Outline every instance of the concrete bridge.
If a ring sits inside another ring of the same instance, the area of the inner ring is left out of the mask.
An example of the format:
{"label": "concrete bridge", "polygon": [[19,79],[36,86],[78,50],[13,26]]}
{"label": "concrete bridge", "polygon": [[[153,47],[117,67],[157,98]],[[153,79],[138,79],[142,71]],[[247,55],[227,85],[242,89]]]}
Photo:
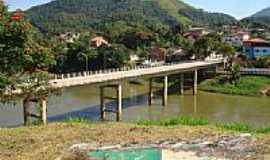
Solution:
{"label": "concrete bridge", "polygon": [[[162,105],[165,106],[167,105],[168,93],[168,75],[175,75],[179,74],[180,92],[182,95],[184,91],[184,73],[194,73],[193,80],[193,94],[196,95],[197,94],[197,90],[198,70],[216,67],[220,64],[224,64],[226,60],[222,59],[215,59],[207,61],[187,61],[179,63],[163,64],[159,64],[152,66],[140,66],[131,68],[125,67],[116,69],[112,69],[97,71],[82,72],[78,73],[56,75],[52,76],[54,77],[50,82],[51,85],[56,88],[63,88],[70,87],[93,84],[99,84],[100,88],[100,115],[103,121],[106,117],[106,113],[110,112],[116,114],[116,120],[119,121],[121,120],[122,110],[122,81],[137,78],[149,78],[149,105],[152,105],[153,93],[153,79],[159,77],[163,77],[163,87],[160,89],[163,91],[162,98]],[[24,107],[25,113],[24,117],[26,124],[29,117],[40,117],[43,123],[46,123],[47,119],[46,107],[46,103],[44,99],[38,101],[41,109],[40,116],[34,115],[28,112],[26,107]],[[117,105],[115,110],[110,110],[106,108],[106,100],[113,100],[117,101]],[[113,88],[117,91],[115,97],[108,97],[105,92],[106,88]]]}

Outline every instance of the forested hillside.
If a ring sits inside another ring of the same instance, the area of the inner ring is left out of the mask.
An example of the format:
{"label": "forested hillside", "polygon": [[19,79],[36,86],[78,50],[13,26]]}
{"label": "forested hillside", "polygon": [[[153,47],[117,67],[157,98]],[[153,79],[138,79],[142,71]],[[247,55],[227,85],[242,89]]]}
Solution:
{"label": "forested hillside", "polygon": [[201,9],[183,9],[178,12],[182,15],[187,17],[193,21],[202,25],[215,26],[225,25],[229,25],[237,22],[237,21],[234,17],[221,13],[213,13],[207,12]]}
{"label": "forested hillside", "polygon": [[207,25],[211,23],[217,24],[230,23],[236,20],[234,18],[223,14],[211,14],[194,8],[179,0],[103,0],[57,0],[50,3],[32,8],[26,12],[33,24],[43,32],[47,32],[51,33],[87,29],[91,28],[97,30],[102,30],[115,23],[120,23],[129,26],[139,25],[148,26],[152,26],[156,24],[161,24],[176,29],[183,28],[190,25],[201,23]]}

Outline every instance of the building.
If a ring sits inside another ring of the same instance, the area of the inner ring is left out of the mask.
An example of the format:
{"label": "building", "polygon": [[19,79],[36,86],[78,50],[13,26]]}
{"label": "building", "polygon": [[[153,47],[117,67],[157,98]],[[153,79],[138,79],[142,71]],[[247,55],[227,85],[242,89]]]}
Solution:
{"label": "building", "polygon": [[250,35],[249,32],[240,31],[240,32],[229,34],[224,35],[223,39],[223,43],[224,42],[234,45],[239,46],[243,45],[243,41],[246,41],[250,39]]}
{"label": "building", "polygon": [[193,41],[197,40],[198,39],[204,35],[206,35],[210,32],[207,32],[205,28],[192,28],[188,30],[184,35],[184,37],[185,37]]}
{"label": "building", "polygon": [[261,39],[249,39],[251,40],[244,41],[243,44],[243,52],[250,58],[254,59],[258,57],[264,57],[269,56],[270,58],[270,43],[268,41]]}
{"label": "building", "polygon": [[100,47],[102,45],[109,45],[108,41],[103,38],[104,37],[98,36],[100,37],[96,37],[92,39],[91,38],[90,45],[91,47],[96,48]]}
{"label": "building", "polygon": [[187,52],[189,51],[187,51],[182,48],[172,48],[167,55],[166,60],[166,62],[178,62],[186,60],[190,60],[191,59],[191,55]]}
{"label": "building", "polygon": [[152,48],[150,52],[150,53],[149,57],[151,62],[165,62],[166,58],[166,49],[164,48]]}
{"label": "building", "polygon": [[79,39],[80,37],[80,33],[77,33],[67,32],[65,33],[64,33],[59,36],[61,41],[63,41],[67,43],[73,43]]}

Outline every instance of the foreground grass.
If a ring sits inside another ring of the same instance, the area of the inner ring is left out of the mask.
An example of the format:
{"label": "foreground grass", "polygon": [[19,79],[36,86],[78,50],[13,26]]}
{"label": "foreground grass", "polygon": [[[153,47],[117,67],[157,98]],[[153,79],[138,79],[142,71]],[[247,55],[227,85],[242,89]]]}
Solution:
{"label": "foreground grass", "polygon": [[[237,132],[232,132],[227,130],[257,133],[270,133],[270,128],[266,128],[254,130],[251,127],[244,124],[209,125],[207,120],[199,118],[182,117],[164,120],[150,121],[138,121],[137,124],[125,123],[105,123],[91,122],[81,119],[70,119],[63,123],[54,123],[43,126],[35,126],[5,129],[0,129],[0,160],[50,160],[54,159],[61,160],[71,160],[67,157],[71,156],[68,149],[74,144],[87,143],[101,145],[128,144],[131,143],[140,144],[151,143],[164,140],[183,140],[198,139],[202,138],[238,134]],[[259,144],[264,144],[270,141],[270,134],[260,134]]]}
{"label": "foreground grass", "polygon": [[56,159],[63,160],[69,149],[74,144],[87,143],[100,145],[99,144],[111,145],[116,144],[141,143],[149,143],[164,140],[169,140],[187,139],[206,137],[216,135],[223,135],[225,132],[204,126],[198,126],[194,127],[184,126],[164,127],[156,126],[147,126],[134,124],[118,123],[88,123],[84,122],[80,123],[76,122],[70,122],[68,123],[53,123],[46,126],[40,126],[24,127],[8,129],[0,129],[0,159],[7,160],[52,160]]}
{"label": "foreground grass", "polygon": [[257,96],[261,96],[261,90],[265,88],[266,87],[270,86],[270,78],[259,76],[243,76],[241,79],[240,83],[238,85],[234,85],[227,83],[223,83],[221,79],[223,78],[219,77],[215,78],[217,79],[207,81],[207,82],[202,83],[199,87],[200,90],[214,92],[218,93],[231,94],[240,95]]}
{"label": "foreground grass", "polygon": [[225,130],[241,132],[248,133],[255,133],[261,134],[270,133],[270,127],[252,128],[249,124],[243,123],[238,123],[240,122],[234,123],[219,124],[213,125],[209,125],[209,123],[207,119],[200,118],[186,117],[174,117],[176,118],[172,118],[161,120],[141,120],[137,122],[138,125],[151,126],[175,126],[179,125],[194,126],[204,126],[215,127],[218,129],[225,129]]}

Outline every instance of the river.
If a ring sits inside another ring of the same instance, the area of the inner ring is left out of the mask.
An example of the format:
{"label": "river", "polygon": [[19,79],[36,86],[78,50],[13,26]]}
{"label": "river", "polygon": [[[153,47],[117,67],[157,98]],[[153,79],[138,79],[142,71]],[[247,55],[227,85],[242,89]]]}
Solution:
{"label": "river", "polygon": [[[125,83],[123,89],[124,98],[123,105],[123,121],[131,121],[143,119],[160,119],[168,117],[183,116],[189,116],[202,117],[208,119],[210,123],[244,122],[256,127],[270,125],[270,98],[237,96],[203,92],[199,92],[197,96],[193,96],[191,91],[186,91],[184,95],[180,95],[177,93],[170,93],[168,99],[168,107],[162,107],[160,99],[155,99],[153,104],[150,108],[148,105],[148,87],[146,82],[141,84]],[[84,86],[65,89],[60,96],[50,96],[48,102],[48,113],[50,121],[58,121],[67,119],[69,117],[82,117],[97,120],[99,119],[99,88],[96,86],[92,86]],[[0,104],[0,127],[9,127],[22,125],[23,121],[23,116],[21,104],[17,103],[18,104]],[[110,114],[107,117],[110,121],[115,119],[114,115]],[[108,106],[114,106],[114,102],[108,102]],[[114,92],[108,89],[106,93],[112,94]]]}

